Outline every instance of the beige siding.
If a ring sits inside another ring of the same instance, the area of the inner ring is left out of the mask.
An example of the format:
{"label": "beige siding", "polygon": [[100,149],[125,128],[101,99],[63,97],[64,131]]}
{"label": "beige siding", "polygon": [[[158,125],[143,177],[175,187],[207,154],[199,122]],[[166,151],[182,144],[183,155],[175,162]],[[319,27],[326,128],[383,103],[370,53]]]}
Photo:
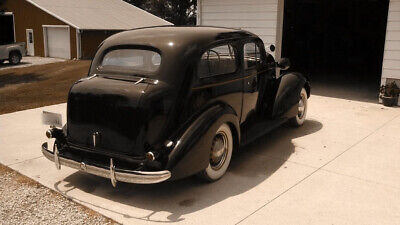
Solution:
{"label": "beige siding", "polygon": [[382,81],[383,85],[385,83],[387,78],[400,79],[400,0],[390,0],[388,19],[386,39],[385,47],[385,51],[383,64]]}
{"label": "beige siding", "polygon": [[278,0],[199,0],[199,14],[197,23],[200,25],[207,25],[229,27],[237,28],[247,30],[256,34],[263,40],[266,45],[273,44],[278,44],[276,43],[278,32],[277,33],[278,15]]}

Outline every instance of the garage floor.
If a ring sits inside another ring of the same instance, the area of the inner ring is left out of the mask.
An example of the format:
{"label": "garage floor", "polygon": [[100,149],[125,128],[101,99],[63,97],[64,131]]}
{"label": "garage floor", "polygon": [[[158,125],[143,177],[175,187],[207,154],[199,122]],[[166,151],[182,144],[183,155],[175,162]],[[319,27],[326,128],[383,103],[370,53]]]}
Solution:
{"label": "garage floor", "polygon": [[119,183],[117,188],[113,188],[108,180],[89,175],[64,167],[58,172],[53,164],[42,157],[40,151],[41,143],[47,140],[44,135],[47,126],[40,125],[40,114],[42,110],[65,112],[65,104],[58,105],[13,113],[0,116],[0,162],[86,206],[124,224],[156,224],[160,222],[186,224],[391,224],[400,224],[400,108],[387,108],[377,104],[326,97],[312,96],[310,100],[309,118],[303,127],[296,129],[284,127],[248,146],[235,156],[227,174],[222,180],[211,184],[201,182],[194,178],[173,182],[154,185],[135,185]]}

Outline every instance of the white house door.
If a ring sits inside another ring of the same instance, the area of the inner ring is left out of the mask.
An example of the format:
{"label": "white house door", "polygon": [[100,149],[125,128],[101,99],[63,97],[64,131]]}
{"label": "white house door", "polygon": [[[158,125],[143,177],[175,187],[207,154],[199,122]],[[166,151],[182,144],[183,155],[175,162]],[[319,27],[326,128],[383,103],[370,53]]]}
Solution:
{"label": "white house door", "polygon": [[31,29],[26,29],[27,46],[27,55],[34,56],[34,41],[33,30]]}
{"label": "white house door", "polygon": [[51,57],[60,58],[70,59],[71,54],[70,45],[70,36],[68,27],[48,27],[46,28],[47,36],[47,52],[48,52],[47,56]]}

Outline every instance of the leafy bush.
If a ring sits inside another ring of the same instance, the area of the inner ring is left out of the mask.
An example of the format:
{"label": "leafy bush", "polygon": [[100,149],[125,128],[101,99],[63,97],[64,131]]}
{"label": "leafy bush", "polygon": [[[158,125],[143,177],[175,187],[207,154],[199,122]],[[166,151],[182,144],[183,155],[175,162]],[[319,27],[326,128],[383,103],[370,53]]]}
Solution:
{"label": "leafy bush", "polygon": [[400,89],[399,88],[394,81],[388,84],[384,85],[383,84],[380,88],[380,96],[389,97],[398,97],[400,93]]}

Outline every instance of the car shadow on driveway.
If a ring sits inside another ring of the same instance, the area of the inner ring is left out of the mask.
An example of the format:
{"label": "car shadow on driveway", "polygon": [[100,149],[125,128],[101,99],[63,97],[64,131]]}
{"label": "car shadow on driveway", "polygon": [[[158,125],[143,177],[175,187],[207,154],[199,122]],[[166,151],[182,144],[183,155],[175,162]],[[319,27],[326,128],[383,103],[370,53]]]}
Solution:
{"label": "car shadow on driveway", "polygon": [[[323,125],[319,122],[314,120],[307,120],[303,126],[297,129],[284,126],[275,130],[269,134],[242,148],[233,157],[227,173],[221,180],[213,183],[204,182],[194,177],[181,180],[150,185],[138,185],[123,183],[118,183],[116,188],[111,187],[110,180],[80,172],[75,173],[58,182],[54,185],[55,189],[69,198],[74,199],[69,193],[75,189],[83,191],[99,197],[126,205],[127,208],[134,207],[139,209],[151,211],[148,215],[133,215],[132,210],[116,211],[112,205],[108,207],[102,207],[95,203],[76,199],[80,202],[118,214],[128,219],[133,218],[147,221],[158,222],[176,222],[184,220],[183,215],[195,212],[202,209],[206,208],[231,197],[244,193],[261,184],[279,169],[295,151],[295,147],[291,140],[312,134],[322,129]],[[170,213],[168,216],[161,218],[155,215],[159,212],[166,212]]]}

